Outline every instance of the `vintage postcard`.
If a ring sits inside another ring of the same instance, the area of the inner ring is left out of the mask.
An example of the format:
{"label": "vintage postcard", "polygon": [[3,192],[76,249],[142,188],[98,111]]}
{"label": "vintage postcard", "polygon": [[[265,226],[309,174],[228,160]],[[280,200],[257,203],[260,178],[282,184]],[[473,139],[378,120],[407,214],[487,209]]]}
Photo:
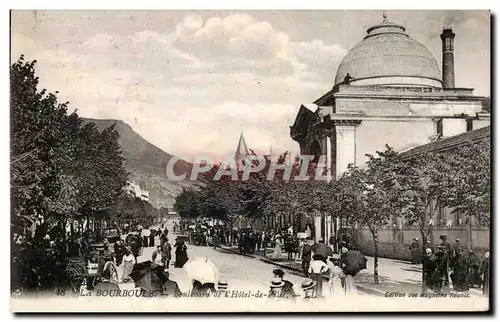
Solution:
{"label": "vintage postcard", "polygon": [[266,312],[461,311],[484,312],[490,310],[490,204],[491,195],[490,38],[490,11],[61,11],[12,10],[11,17],[10,110],[11,235],[11,311],[16,312]]}

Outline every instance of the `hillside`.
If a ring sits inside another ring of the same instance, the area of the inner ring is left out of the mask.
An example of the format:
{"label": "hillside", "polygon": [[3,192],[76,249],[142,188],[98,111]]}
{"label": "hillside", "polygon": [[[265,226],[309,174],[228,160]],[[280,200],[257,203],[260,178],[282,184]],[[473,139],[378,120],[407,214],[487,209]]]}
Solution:
{"label": "hillside", "polygon": [[[184,188],[194,187],[198,183],[194,182],[184,181],[177,182],[170,180],[166,177],[166,166],[168,162],[173,156],[150,143],[134,131],[129,125],[122,121],[118,120],[84,119],[84,122],[94,122],[100,131],[114,124],[116,129],[120,135],[119,142],[123,151],[123,155],[126,160],[126,168],[129,173],[130,180],[138,184],[144,189],[149,190],[150,200],[153,205],[158,207],[167,205],[171,210],[176,195]],[[190,173],[193,165],[189,163],[181,160],[175,163],[174,172],[177,174]]]}

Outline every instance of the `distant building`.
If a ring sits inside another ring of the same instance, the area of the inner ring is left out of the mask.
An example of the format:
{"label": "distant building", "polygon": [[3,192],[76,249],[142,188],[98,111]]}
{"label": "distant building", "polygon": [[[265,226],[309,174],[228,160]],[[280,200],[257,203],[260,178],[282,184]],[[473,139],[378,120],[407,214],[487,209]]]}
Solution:
{"label": "distant building", "polygon": [[149,191],[141,188],[140,185],[135,183],[131,181],[129,181],[127,186],[126,186],[125,190],[134,196],[141,199],[141,200],[148,201],[149,201]]}

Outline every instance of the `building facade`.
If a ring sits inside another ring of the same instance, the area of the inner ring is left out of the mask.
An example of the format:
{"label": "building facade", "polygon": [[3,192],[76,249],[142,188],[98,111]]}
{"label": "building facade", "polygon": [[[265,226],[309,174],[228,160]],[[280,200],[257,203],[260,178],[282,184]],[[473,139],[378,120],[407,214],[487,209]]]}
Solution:
{"label": "building facade", "polygon": [[[490,115],[482,112],[484,97],[474,96],[473,89],[463,88],[455,88],[454,73],[454,43],[455,35],[451,28],[444,28],[441,35],[443,62],[441,70],[430,51],[407,33],[405,27],[388,21],[386,15],[381,23],[369,28],[366,35],[355,47],[351,49],[338,67],[333,88],[311,104],[301,104],[294,123],[290,128],[290,137],[299,144],[301,154],[314,156],[314,162],[320,162],[320,156],[326,156],[327,166],[330,170],[332,180],[337,179],[348,169],[348,165],[363,166],[367,160],[366,154],[374,154],[379,150],[383,150],[386,144],[401,152],[423,145],[484,127],[490,125]],[[315,238],[327,241],[329,236],[336,235],[342,224],[339,219],[332,220],[327,216],[317,214],[314,220]]]}
{"label": "building facade", "polygon": [[148,201],[149,201],[149,191],[141,188],[140,185],[136,184],[136,183],[129,181],[128,184],[125,189],[128,192],[134,196],[141,199],[141,200]]}

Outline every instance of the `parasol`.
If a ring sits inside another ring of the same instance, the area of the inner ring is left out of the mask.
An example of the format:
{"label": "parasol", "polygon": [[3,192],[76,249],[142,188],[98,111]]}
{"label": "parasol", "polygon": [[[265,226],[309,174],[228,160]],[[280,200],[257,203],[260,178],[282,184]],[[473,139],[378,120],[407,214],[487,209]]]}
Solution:
{"label": "parasol", "polygon": [[365,256],[359,251],[352,250],[348,250],[341,259],[344,265],[343,270],[346,275],[356,276],[361,270],[366,269],[367,260]]}
{"label": "parasol", "polygon": [[167,276],[165,275],[163,266],[157,265],[150,261],[145,261],[147,262],[142,262],[135,265],[132,271],[129,275],[135,282],[135,287],[139,287],[143,290],[152,291],[161,291],[163,285],[167,279]]}
{"label": "parasol", "polygon": [[197,280],[202,284],[208,283],[212,283],[216,284],[219,280],[219,273],[218,269],[215,265],[209,258],[203,257],[199,257],[192,259],[187,262],[184,267],[186,271],[188,276],[193,280]]}
{"label": "parasol", "polygon": [[142,237],[143,236],[149,237],[151,235],[151,231],[148,229],[143,229],[141,233],[142,233]]}
{"label": "parasol", "polygon": [[322,243],[316,243],[311,246],[311,248],[315,255],[319,255],[325,258],[330,257],[328,256],[333,256],[333,250],[329,247],[326,245]]}

